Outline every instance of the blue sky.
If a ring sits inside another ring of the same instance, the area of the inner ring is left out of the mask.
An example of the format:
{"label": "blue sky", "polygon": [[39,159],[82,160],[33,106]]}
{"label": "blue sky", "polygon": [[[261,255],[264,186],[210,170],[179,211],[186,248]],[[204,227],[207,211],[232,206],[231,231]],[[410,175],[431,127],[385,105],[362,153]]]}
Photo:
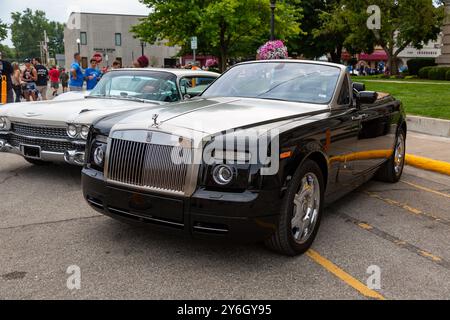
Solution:
{"label": "blue sky", "polygon": [[[7,23],[11,23],[10,12],[22,11],[28,8],[35,10],[37,9],[45,11],[48,19],[64,23],[67,22],[70,12],[74,11],[104,13],[137,14],[147,14],[150,10],[137,0],[55,0],[0,0],[0,20]],[[12,46],[10,39],[6,39],[1,43]]]}

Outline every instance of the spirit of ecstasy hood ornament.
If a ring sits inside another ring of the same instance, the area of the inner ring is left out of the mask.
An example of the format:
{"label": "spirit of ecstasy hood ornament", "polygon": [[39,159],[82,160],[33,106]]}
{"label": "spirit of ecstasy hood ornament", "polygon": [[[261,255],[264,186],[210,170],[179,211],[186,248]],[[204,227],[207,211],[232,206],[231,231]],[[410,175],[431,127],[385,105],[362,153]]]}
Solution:
{"label": "spirit of ecstasy hood ornament", "polygon": [[152,118],[153,120],[152,128],[153,127],[157,127],[161,124],[157,122],[157,120],[159,116],[158,114],[153,114]]}

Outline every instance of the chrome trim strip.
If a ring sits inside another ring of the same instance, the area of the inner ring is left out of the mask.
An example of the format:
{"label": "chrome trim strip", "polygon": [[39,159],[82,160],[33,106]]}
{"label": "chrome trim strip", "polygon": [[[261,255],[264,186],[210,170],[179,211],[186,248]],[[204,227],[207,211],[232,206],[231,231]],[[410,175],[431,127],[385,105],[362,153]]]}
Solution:
{"label": "chrome trim strip", "polygon": [[122,214],[131,216],[145,220],[148,220],[158,222],[164,224],[175,225],[173,226],[183,227],[184,229],[184,224],[161,219],[155,218],[151,216],[146,217],[146,216],[130,213],[130,212],[118,209],[111,207],[106,207],[108,208],[106,209],[112,213],[116,212]]}
{"label": "chrome trim strip", "polygon": [[12,135],[29,139],[36,140],[45,140],[59,142],[67,142],[81,145],[85,145],[86,143],[86,141],[75,140],[63,139],[54,138],[42,137],[28,136],[15,133],[16,132],[8,132]]}

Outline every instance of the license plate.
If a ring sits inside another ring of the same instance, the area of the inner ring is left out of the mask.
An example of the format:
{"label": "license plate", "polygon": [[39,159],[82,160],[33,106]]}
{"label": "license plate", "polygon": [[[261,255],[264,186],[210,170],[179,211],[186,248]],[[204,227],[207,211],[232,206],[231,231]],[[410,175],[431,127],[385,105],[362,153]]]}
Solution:
{"label": "license plate", "polygon": [[28,158],[39,159],[41,158],[41,148],[38,146],[21,145],[21,151],[24,156]]}

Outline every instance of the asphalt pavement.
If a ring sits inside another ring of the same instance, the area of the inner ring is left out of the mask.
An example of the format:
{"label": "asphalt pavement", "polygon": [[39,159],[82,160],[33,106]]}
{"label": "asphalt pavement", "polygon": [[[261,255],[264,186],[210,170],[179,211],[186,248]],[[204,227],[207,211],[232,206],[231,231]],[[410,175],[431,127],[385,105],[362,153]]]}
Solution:
{"label": "asphalt pavement", "polygon": [[[371,181],[326,209],[318,236],[311,251],[306,255],[290,258],[278,255],[265,249],[263,245],[233,245],[190,240],[124,224],[94,212],[83,200],[80,185],[80,168],[63,165],[36,166],[29,164],[17,155],[0,153],[0,299],[234,299],[450,299],[450,177],[443,175],[407,167],[402,180],[395,185]],[[66,272],[70,266],[78,266],[81,273],[80,289],[68,289],[67,281],[71,274]],[[437,148],[443,158],[450,159],[450,141],[443,139]],[[379,271],[379,282],[369,282],[374,269]],[[380,287],[368,288],[371,283],[378,283]],[[411,150],[421,139],[415,142],[411,140]]]}

